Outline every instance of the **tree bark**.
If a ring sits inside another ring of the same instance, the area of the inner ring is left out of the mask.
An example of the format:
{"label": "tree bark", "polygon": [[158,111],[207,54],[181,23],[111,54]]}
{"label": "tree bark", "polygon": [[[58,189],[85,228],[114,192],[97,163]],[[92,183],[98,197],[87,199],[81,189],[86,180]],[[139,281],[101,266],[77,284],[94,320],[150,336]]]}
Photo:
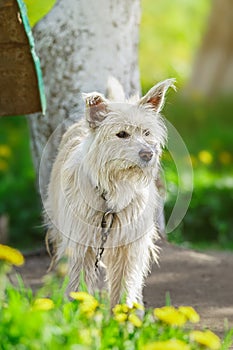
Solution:
{"label": "tree bark", "polygon": [[212,6],[212,10],[209,19],[206,32],[196,60],[191,78],[187,88],[188,92],[198,93],[202,95],[228,94],[233,93],[233,32],[232,28],[233,18],[233,0],[215,0]]}
{"label": "tree bark", "polygon": [[44,80],[47,103],[47,112],[45,117],[40,114],[29,116],[34,163],[38,175],[39,173],[40,161],[46,144],[58,125],[63,124],[54,135],[51,142],[47,144],[40,170],[40,188],[42,197],[46,192],[51,167],[62,135],[69,125],[78,119],[83,114],[83,104],[80,93],[85,92],[97,91],[105,93],[107,80],[110,75],[116,77],[123,86],[127,95],[140,92],[138,61],[138,45],[140,13],[140,0],[122,0],[118,1],[110,0],[89,1],[81,0],[58,0],[51,12],[36,25],[33,31],[37,52],[40,57]]}

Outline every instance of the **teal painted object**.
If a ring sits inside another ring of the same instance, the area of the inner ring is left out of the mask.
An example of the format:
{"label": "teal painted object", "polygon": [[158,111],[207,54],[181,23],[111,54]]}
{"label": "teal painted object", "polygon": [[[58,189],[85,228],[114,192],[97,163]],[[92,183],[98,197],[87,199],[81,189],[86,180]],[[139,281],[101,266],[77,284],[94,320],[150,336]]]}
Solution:
{"label": "teal painted object", "polygon": [[29,41],[31,53],[33,60],[38,82],[38,87],[40,98],[42,114],[44,115],[46,111],[46,98],[45,94],[43,81],[39,58],[36,53],[35,48],[34,40],[30,25],[28,19],[26,6],[23,1],[24,0],[15,0],[17,1],[20,12],[21,17],[26,34]]}

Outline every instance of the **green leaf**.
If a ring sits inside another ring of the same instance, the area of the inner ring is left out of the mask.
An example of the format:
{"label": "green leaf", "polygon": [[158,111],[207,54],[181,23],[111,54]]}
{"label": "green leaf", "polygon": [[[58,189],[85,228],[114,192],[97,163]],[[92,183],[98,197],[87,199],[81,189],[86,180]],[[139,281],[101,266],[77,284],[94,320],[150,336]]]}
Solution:
{"label": "green leaf", "polygon": [[31,27],[32,27],[40,20],[51,10],[54,5],[56,1],[57,0],[24,0],[25,3],[27,8],[28,16]]}

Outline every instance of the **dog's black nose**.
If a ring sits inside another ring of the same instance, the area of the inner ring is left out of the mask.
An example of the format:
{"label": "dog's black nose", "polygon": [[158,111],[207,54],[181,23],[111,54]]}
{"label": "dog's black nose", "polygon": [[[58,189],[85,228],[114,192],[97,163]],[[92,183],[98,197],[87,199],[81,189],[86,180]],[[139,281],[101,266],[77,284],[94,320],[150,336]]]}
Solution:
{"label": "dog's black nose", "polygon": [[149,162],[152,159],[153,155],[153,151],[151,149],[145,148],[146,149],[142,149],[139,151],[139,155],[142,160],[145,161]]}

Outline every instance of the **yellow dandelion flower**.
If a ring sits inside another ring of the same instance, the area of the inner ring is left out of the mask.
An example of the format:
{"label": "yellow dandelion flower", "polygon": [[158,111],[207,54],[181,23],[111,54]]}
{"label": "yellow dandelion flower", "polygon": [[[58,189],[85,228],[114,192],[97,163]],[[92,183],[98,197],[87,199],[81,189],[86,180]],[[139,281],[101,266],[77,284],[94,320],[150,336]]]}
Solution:
{"label": "yellow dandelion flower", "polygon": [[133,308],[138,310],[142,310],[143,311],[145,309],[144,306],[138,303],[134,302],[133,304]]}
{"label": "yellow dandelion flower", "polygon": [[12,265],[20,266],[24,264],[24,258],[22,254],[17,250],[8,246],[0,244],[0,260],[2,260]]}
{"label": "yellow dandelion flower", "polygon": [[11,148],[10,150],[9,146],[5,145],[0,145],[0,157],[7,158],[11,156]]}
{"label": "yellow dandelion flower", "polygon": [[112,309],[114,310],[112,310],[114,314],[121,313],[128,313],[130,310],[129,306],[126,304],[118,304]]}
{"label": "yellow dandelion flower", "polygon": [[134,326],[139,328],[140,327],[142,326],[142,322],[140,318],[136,315],[132,313],[132,314],[129,315],[128,319]]}
{"label": "yellow dandelion flower", "polygon": [[114,315],[114,318],[117,322],[122,323],[126,322],[126,321],[128,317],[126,313],[118,313]]}
{"label": "yellow dandelion flower", "polygon": [[191,350],[191,348],[189,345],[182,341],[177,339],[171,339],[173,340],[160,341],[156,341],[151,343],[145,344],[147,345],[142,346],[142,350]]}
{"label": "yellow dandelion flower", "polygon": [[200,151],[198,154],[198,157],[200,161],[204,164],[208,165],[212,163],[213,159],[213,158],[212,154],[208,151],[206,150],[202,150],[204,151]]}
{"label": "yellow dandelion flower", "polygon": [[232,156],[229,152],[225,151],[224,151],[220,153],[219,156],[219,160],[223,165],[227,165],[231,163],[232,161]]}
{"label": "yellow dandelion flower", "polygon": [[171,306],[165,306],[163,307],[154,309],[154,316],[158,319],[167,324],[177,326],[181,326],[185,324],[187,320],[184,314],[183,314]]}
{"label": "yellow dandelion flower", "polygon": [[180,306],[178,309],[181,313],[185,315],[185,316],[188,320],[189,321],[193,323],[198,323],[200,321],[200,317],[198,313],[192,308],[194,307],[188,306]]}
{"label": "yellow dandelion flower", "polygon": [[94,314],[96,310],[96,309],[99,305],[98,301],[91,295],[86,292],[71,292],[70,295],[73,299],[80,301],[81,303],[79,307],[80,312],[84,314],[88,317],[92,317]]}
{"label": "yellow dandelion flower", "polygon": [[198,343],[207,347],[212,350],[216,350],[220,349],[221,345],[220,338],[214,333],[208,330],[204,331],[192,331],[190,334],[190,339]]}
{"label": "yellow dandelion flower", "polygon": [[99,304],[97,300],[94,297],[92,300],[84,301],[80,306],[80,310],[84,313],[89,313],[89,312],[93,313],[95,311]]}
{"label": "yellow dandelion flower", "polygon": [[51,299],[47,298],[38,298],[34,301],[32,309],[38,311],[46,311],[50,310],[54,308],[54,303]]}
{"label": "yellow dandelion flower", "polygon": [[81,291],[79,292],[72,292],[70,293],[70,297],[76,300],[81,301],[92,301],[93,298],[94,300],[94,297],[90,295],[90,294],[86,292]]}

